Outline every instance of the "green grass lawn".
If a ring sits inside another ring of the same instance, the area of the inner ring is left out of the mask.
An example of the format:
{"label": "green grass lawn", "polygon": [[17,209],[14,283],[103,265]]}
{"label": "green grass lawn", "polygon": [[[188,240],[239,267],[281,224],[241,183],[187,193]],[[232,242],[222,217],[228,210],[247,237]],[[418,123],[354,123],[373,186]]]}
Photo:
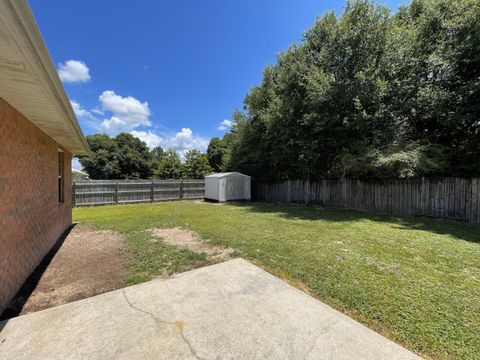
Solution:
{"label": "green grass lawn", "polygon": [[168,274],[208,264],[206,256],[152,241],[151,236],[145,229],[179,227],[192,230],[213,243],[234,248],[237,254],[281,277],[368,326],[424,356],[435,358],[479,359],[480,353],[480,228],[463,223],[419,218],[396,218],[370,215],[359,212],[266,204],[220,205],[191,201],[138,205],[94,207],[74,209],[74,221],[93,224],[99,228],[117,230],[125,235],[133,276],[127,280],[131,283],[141,282],[162,274]]}

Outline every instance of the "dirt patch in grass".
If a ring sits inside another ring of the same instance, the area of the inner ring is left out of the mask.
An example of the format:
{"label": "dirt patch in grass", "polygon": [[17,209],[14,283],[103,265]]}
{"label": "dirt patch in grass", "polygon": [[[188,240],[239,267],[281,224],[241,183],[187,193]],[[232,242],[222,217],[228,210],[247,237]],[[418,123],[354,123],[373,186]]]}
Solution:
{"label": "dirt patch in grass", "polygon": [[126,277],[130,274],[126,265],[127,259],[123,252],[125,238],[117,232],[109,230],[96,230],[92,227],[87,225],[76,225],[68,235],[63,239],[63,243],[56,245],[55,253],[47,255],[43,262],[27,280],[25,284],[11,303],[7,313],[15,315],[22,315],[38,311],[124,287]]}
{"label": "dirt patch in grass", "polygon": [[372,258],[367,256],[368,257],[364,257],[365,261],[370,265],[374,266],[380,270],[383,271],[388,271],[396,275],[400,276],[402,273],[402,269],[398,266],[394,264],[388,264],[379,262]]}
{"label": "dirt patch in grass", "polygon": [[234,250],[230,248],[226,248],[214,245],[200,238],[198,235],[191,231],[182,229],[178,227],[167,229],[154,228],[149,230],[154,236],[160,238],[164,243],[183,249],[187,249],[199,253],[205,253],[210,259],[223,261],[230,259]]}

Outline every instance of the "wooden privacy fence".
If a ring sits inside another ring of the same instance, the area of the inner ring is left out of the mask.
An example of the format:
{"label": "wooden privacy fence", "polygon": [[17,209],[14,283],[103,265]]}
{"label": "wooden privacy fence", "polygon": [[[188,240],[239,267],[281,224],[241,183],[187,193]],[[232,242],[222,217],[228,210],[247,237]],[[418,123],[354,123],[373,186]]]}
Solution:
{"label": "wooden privacy fence", "polygon": [[353,180],[287,181],[279,183],[253,182],[252,187],[252,199],[260,201],[274,201],[290,203],[318,204],[324,206],[338,207],[388,215],[427,216],[460,220],[472,223],[480,223],[480,179],[448,178],[427,178],[423,179],[382,181],[367,181]]}
{"label": "wooden privacy fence", "polygon": [[146,202],[150,202],[185,199],[203,199],[205,191],[205,180],[119,180],[93,180],[89,181],[75,182],[72,185],[73,206],[119,204]]}

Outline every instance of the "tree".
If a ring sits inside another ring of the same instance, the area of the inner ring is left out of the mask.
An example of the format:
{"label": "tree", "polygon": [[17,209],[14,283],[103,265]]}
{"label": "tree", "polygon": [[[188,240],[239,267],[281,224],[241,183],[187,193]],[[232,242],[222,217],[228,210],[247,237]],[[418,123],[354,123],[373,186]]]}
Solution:
{"label": "tree", "polygon": [[207,154],[201,152],[197,150],[189,150],[185,156],[185,177],[192,179],[202,179],[208,174],[212,173],[212,168],[209,163]]}
{"label": "tree", "polygon": [[445,171],[446,160],[443,148],[437,145],[424,144],[415,142],[411,142],[401,145],[392,145],[382,149],[367,149],[364,153],[354,155],[346,154],[342,157],[333,171],[340,177],[351,177],[374,178],[378,179],[387,178],[412,178],[437,174]]}
{"label": "tree", "polygon": [[163,158],[165,155],[165,151],[161,146],[157,146],[151,150],[151,154],[153,158],[159,159]]}
{"label": "tree", "polygon": [[159,147],[156,147],[151,150],[152,160],[152,171],[154,172],[159,167],[161,160],[165,157],[166,153],[164,149],[162,147],[158,146]]}
{"label": "tree", "polygon": [[186,162],[182,163],[179,154],[173,150],[166,151],[159,147],[149,150],[145,142],[127,133],[121,133],[112,138],[104,134],[90,135],[86,138],[91,150],[90,156],[79,156],[80,164],[89,174],[91,179],[146,179],[154,177],[160,179],[179,179],[189,177],[199,179],[212,172],[207,155],[197,150],[191,150],[186,153]]}
{"label": "tree", "polygon": [[154,178],[161,179],[180,179],[185,177],[185,165],[181,161],[178,153],[172,150],[168,150],[165,154],[165,156],[160,160],[158,168],[154,172]]}
{"label": "tree", "polygon": [[145,179],[151,177],[153,173],[151,168],[152,162],[152,156],[145,142],[144,142],[130,134],[125,133],[121,133],[116,136],[115,140],[117,144],[117,154],[116,154],[120,171],[120,178],[125,179]]}
{"label": "tree", "polygon": [[130,134],[122,133],[111,139],[108,135],[102,134],[88,135],[86,139],[90,147],[91,154],[87,156],[80,156],[79,160],[82,166],[88,173],[91,179],[128,179],[147,178],[152,175],[151,165],[152,163],[152,157],[145,143]]}
{"label": "tree", "polygon": [[344,12],[339,18],[332,12],[319,19],[305,34],[302,43],[294,45],[280,55],[275,64],[265,69],[261,83],[252,89],[245,99],[243,112],[236,112],[236,126],[221,139],[212,141],[209,157],[212,166],[218,167],[221,152],[223,169],[242,171],[259,179],[273,180],[322,178],[346,176],[357,177],[404,177],[434,175],[480,176],[480,49],[480,3],[475,0],[414,0],[392,16],[387,8],[366,0],[353,0],[348,2]]}
{"label": "tree", "polygon": [[227,147],[223,141],[224,140],[217,137],[215,137],[210,140],[207,150],[207,155],[209,164],[214,171],[218,172],[222,171],[225,165],[224,157],[227,149]]}
{"label": "tree", "polygon": [[115,179],[119,178],[120,171],[119,169],[118,162],[115,156],[116,148],[116,144],[115,140],[104,134],[87,135],[86,139],[89,145],[91,152],[89,156],[78,156],[79,160],[83,168],[89,175],[90,179]]}

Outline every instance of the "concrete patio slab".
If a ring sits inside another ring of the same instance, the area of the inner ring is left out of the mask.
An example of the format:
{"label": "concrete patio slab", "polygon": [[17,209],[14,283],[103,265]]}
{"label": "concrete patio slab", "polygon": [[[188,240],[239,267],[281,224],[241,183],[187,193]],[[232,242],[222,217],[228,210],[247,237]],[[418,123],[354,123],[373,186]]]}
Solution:
{"label": "concrete patio slab", "polygon": [[213,359],[418,359],[416,355],[241,258],[229,261],[180,274],[165,280],[156,280],[16,318],[0,324],[0,359]]}

